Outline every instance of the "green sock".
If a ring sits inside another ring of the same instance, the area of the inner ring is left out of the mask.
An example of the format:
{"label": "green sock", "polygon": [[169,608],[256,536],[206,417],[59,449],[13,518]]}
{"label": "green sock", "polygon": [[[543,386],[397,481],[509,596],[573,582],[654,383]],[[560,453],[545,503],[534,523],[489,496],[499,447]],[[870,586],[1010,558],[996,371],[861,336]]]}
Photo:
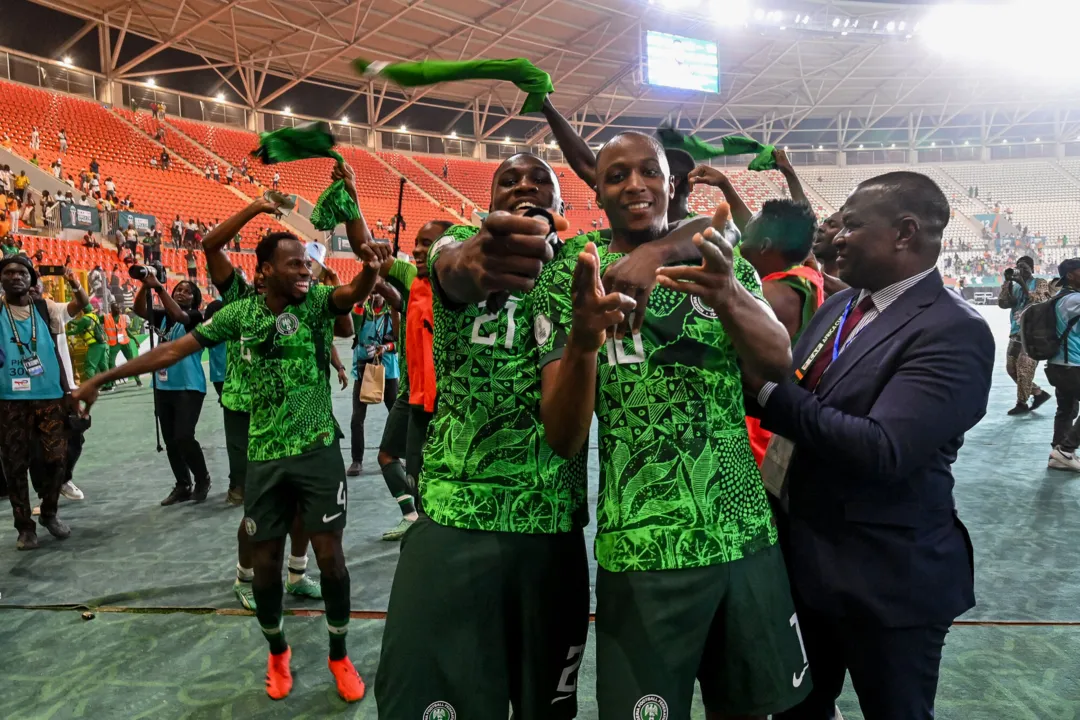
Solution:
{"label": "green sock", "polygon": [[321,579],[321,585],[326,614],[326,621],[329,634],[329,660],[339,660],[347,656],[346,641],[349,621],[350,603],[350,579],[347,569],[340,573],[322,574]]}

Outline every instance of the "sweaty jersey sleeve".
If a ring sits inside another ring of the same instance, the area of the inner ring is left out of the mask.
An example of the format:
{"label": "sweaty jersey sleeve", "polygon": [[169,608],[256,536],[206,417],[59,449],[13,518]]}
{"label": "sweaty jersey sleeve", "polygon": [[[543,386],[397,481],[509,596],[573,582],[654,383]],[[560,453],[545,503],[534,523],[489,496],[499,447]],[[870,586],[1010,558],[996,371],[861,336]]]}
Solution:
{"label": "sweaty jersey sleeve", "polygon": [[249,312],[244,302],[234,302],[223,307],[209,320],[194,329],[192,333],[200,344],[204,347],[212,347],[222,342],[239,340],[241,336],[241,326],[245,313]]}

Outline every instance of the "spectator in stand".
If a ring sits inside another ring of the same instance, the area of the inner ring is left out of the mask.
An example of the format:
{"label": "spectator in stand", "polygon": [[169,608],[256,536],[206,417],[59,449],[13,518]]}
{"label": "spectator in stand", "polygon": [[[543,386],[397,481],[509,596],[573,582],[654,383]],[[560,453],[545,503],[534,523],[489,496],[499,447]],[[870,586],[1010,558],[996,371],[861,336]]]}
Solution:
{"label": "spectator in stand", "polygon": [[280,179],[280,173],[276,170],[272,179],[272,188],[276,190],[279,189]]}
{"label": "spectator in stand", "polygon": [[220,170],[216,163],[213,167],[213,178],[215,182],[221,182]]}
{"label": "spectator in stand", "polygon": [[40,167],[40,163],[38,157],[36,153],[34,153],[30,161],[32,165],[36,167]]}
{"label": "spectator in stand", "polygon": [[159,166],[158,161],[156,156],[151,156],[149,162],[150,167],[153,169],[158,169]]}
{"label": "spectator in stand", "polygon": [[204,174],[204,178],[209,181],[211,177],[211,166],[208,162],[203,168]]}
{"label": "spectator in stand", "polygon": [[166,149],[162,149],[160,156],[160,162],[162,170],[168,170],[170,163],[170,157]]}
{"label": "spectator in stand", "polygon": [[190,280],[196,284],[198,277],[197,262],[197,258],[193,249],[189,248],[186,254],[186,260],[187,274]]}
{"label": "spectator in stand", "polygon": [[62,164],[59,158],[53,162],[50,167],[53,175],[58,180],[62,179]]}
{"label": "spectator in stand", "polygon": [[116,190],[115,183],[111,177],[107,177],[105,180],[106,197],[112,200],[116,201]]}
{"label": "spectator in stand", "polygon": [[197,230],[197,228],[193,219],[190,217],[183,235],[183,244],[185,247],[193,245],[195,242],[195,237]]}
{"label": "spectator in stand", "polygon": [[165,140],[166,131],[164,125],[159,125],[155,134],[155,140],[164,144]]}
{"label": "spectator in stand", "polygon": [[20,205],[14,193],[8,195],[6,209],[10,223],[10,232],[15,233],[19,232],[19,209]]}
{"label": "spectator in stand", "polygon": [[89,168],[90,172],[96,175],[100,173],[100,167],[95,157],[93,157],[89,164]]}
{"label": "spectator in stand", "polygon": [[130,210],[134,209],[134,204],[130,194],[125,197],[126,209]]}
{"label": "spectator in stand", "polygon": [[96,240],[91,232],[87,232],[84,234],[83,243],[82,241],[83,246],[92,249],[101,247],[100,243]]}
{"label": "spectator in stand", "polygon": [[65,154],[67,150],[69,145],[69,141],[66,133],[66,129],[63,128],[59,131],[58,136],[59,151],[61,154]]}
{"label": "spectator in stand", "polygon": [[12,150],[13,142],[8,134],[4,133],[3,139],[0,143],[4,148],[8,150]]}
{"label": "spectator in stand", "polygon": [[71,256],[67,255],[65,258],[64,263],[64,267],[67,268],[72,268],[73,266],[73,261]]}
{"label": "spectator in stand", "polygon": [[29,178],[24,171],[20,171],[19,175],[13,181],[15,195],[20,203],[25,202],[27,189],[29,188],[30,182]]}
{"label": "spectator in stand", "polygon": [[442,170],[442,174],[444,181],[448,179],[449,171],[448,162],[444,160],[444,164]]}
{"label": "spectator in stand", "polygon": [[35,151],[40,149],[40,134],[37,126],[35,125],[32,129],[30,136],[30,141],[29,145],[30,149]]}
{"label": "spectator in stand", "polygon": [[161,234],[154,225],[150,229],[144,241],[144,258],[147,263],[161,262]]}
{"label": "spectator in stand", "polygon": [[133,222],[129,222],[125,231],[125,243],[128,250],[132,255],[134,257],[136,257],[136,250],[138,243],[137,233]]}
{"label": "spectator in stand", "polygon": [[[13,237],[9,233],[5,232],[5,233],[0,234],[0,254],[5,258],[18,254],[18,250]],[[4,228],[0,227],[0,231]]]}
{"label": "spectator in stand", "polygon": [[178,213],[171,226],[171,238],[175,248],[179,249],[183,233],[183,223]]}
{"label": "spectator in stand", "polygon": [[90,190],[91,194],[97,196],[100,192],[100,182],[98,176],[94,174],[90,176]]}
{"label": "spectator in stand", "polygon": [[233,181],[234,171],[231,165],[227,167],[226,174],[226,183],[231,185]]}
{"label": "spectator in stand", "polygon": [[233,250],[239,252],[241,249],[241,236],[239,232],[233,237]]}
{"label": "spectator in stand", "polygon": [[33,254],[32,259],[35,267],[45,263],[44,254],[44,250],[40,248]]}

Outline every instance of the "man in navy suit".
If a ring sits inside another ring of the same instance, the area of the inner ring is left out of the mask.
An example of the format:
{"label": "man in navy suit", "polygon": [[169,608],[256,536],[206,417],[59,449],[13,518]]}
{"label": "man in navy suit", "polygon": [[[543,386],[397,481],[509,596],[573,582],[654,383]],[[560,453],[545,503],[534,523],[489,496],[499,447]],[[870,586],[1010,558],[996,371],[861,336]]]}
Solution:
{"label": "man in navy suit", "polygon": [[812,693],[797,707],[774,717],[778,720],[830,720],[848,671],[866,720],[920,720],[932,718],[942,647],[952,621],[974,605],[972,548],[954,507],[952,466],[965,434],[985,413],[994,359],[994,341],[986,322],[958,295],[948,291],[935,267],[950,212],[946,197],[932,180],[914,172],[891,172],[859,184],[842,209],[843,229],[835,238],[840,278],[852,288],[832,296],[813,317],[792,354],[796,370],[792,380],[778,385],[747,380],[748,389],[760,407],[747,407],[769,430],[794,444],[787,475],[786,551],[798,619],[814,685]]}

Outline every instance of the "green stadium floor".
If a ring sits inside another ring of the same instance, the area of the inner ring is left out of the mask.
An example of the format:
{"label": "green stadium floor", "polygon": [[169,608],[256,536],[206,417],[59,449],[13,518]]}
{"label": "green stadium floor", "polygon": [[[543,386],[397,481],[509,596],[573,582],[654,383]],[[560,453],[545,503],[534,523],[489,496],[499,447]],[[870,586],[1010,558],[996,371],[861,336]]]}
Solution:
{"label": "green stadium floor", "polygon": [[[150,392],[130,384],[100,400],[75,479],[88,495],[83,502],[61,501],[61,514],[73,527],[73,536],[63,544],[42,533],[40,551],[17,554],[10,519],[0,524],[0,718],[250,718],[377,717],[372,697],[347,710],[334,693],[325,664],[325,629],[319,618],[292,616],[285,623],[295,648],[296,688],[289,700],[272,704],[261,690],[266,648],[253,618],[239,616],[230,590],[235,562],[235,534],[242,512],[223,503],[228,474],[220,409],[209,394],[198,431],[216,484],[204,505],[158,506],[172,483],[165,457],[155,452]],[[944,656],[937,716],[946,720],[1080,718],[1080,556],[1073,550],[1080,526],[1080,476],[1046,469],[1054,403],[1022,419],[1004,416],[1015,400],[1014,387],[1004,372],[1005,313],[994,308],[984,311],[998,338],[999,362],[987,417],[969,436],[956,466],[958,506],[976,548],[977,606],[950,634]],[[350,635],[351,656],[371,688],[376,671],[382,624],[398,548],[378,539],[399,517],[375,468],[375,449],[367,450],[364,476],[350,480],[350,516],[345,545],[352,578],[354,619]],[[595,718],[592,643],[581,672],[581,718]],[[369,410],[366,445],[375,447],[386,413],[380,405]],[[335,410],[342,426],[348,428],[352,389],[335,393]],[[839,703],[847,720],[861,716],[850,692]],[[286,609],[321,610],[321,604],[286,599]],[[80,619],[81,607],[102,608],[91,622]],[[595,460],[591,472],[595,499]]]}

